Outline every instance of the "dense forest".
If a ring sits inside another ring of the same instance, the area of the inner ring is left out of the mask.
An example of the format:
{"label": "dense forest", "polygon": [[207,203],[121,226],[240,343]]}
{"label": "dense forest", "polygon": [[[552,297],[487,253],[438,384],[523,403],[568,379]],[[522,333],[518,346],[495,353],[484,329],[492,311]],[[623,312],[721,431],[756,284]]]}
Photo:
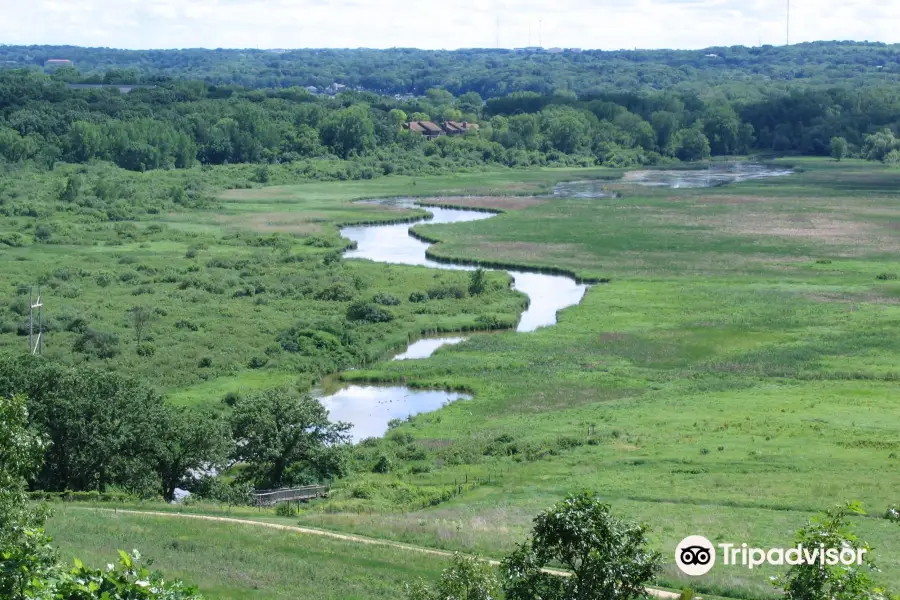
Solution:
{"label": "dense forest", "polygon": [[0,46],[0,66],[19,68],[41,68],[50,59],[69,59],[92,82],[102,82],[108,70],[123,70],[130,83],[175,78],[201,80],[213,85],[237,85],[254,88],[306,86],[326,87],[334,82],[375,92],[423,94],[429,88],[440,87],[457,96],[472,91],[486,98],[524,90],[545,94],[568,91],[580,94],[612,90],[645,91],[668,89],[705,91],[718,86],[728,89],[746,83],[831,85],[839,82],[894,83],[900,80],[900,46],[874,43],[844,42],[817,42],[784,47],[724,47],[701,50],[571,51],[552,53],[498,49],[468,49],[452,51],[431,51],[412,49],[371,50],[306,49],[283,51],[244,49],[126,50],[64,46]]}
{"label": "dense forest", "polygon": [[[25,70],[0,71],[0,158],[8,163],[32,162],[49,168],[59,161],[74,163],[106,161],[132,171],[240,163],[295,163],[303,177],[356,179],[394,173],[405,174],[444,172],[488,164],[511,166],[550,165],[604,165],[620,167],[760,152],[831,155],[835,139],[843,144],[840,156],[857,154],[880,161],[899,146],[893,134],[900,128],[900,95],[894,85],[770,88],[762,84],[746,84],[739,94],[707,96],[688,91],[642,92],[553,93],[518,92],[485,100],[474,90],[457,97],[445,89],[429,88],[422,97],[400,100],[367,92],[342,92],[333,97],[315,95],[300,87],[256,89],[174,80],[122,94],[117,88],[72,89],[67,82],[73,70],[65,69],[51,75]],[[430,142],[403,127],[409,121],[465,121],[480,124],[480,128],[458,136],[444,136]],[[263,184],[267,177],[263,167],[257,178]],[[325,171],[316,160],[332,161]]]}

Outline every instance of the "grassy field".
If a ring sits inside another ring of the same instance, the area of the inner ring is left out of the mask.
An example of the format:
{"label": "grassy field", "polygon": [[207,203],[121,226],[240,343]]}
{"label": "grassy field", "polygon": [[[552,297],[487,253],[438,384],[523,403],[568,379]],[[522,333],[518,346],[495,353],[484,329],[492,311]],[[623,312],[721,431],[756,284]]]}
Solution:
{"label": "grassy field", "polygon": [[[0,305],[0,349],[26,349],[27,299],[24,286],[41,285],[44,297],[45,355],[71,363],[90,361],[152,380],[177,404],[217,406],[224,394],[291,382],[307,387],[324,374],[380,359],[425,333],[483,328],[479,316],[513,327],[525,299],[508,289],[509,277],[493,273],[491,293],[474,298],[437,300],[419,306],[406,302],[411,292],[438,287],[467,287],[467,274],[343,261],[337,258],[348,242],[338,235],[337,225],[410,219],[425,213],[419,210],[393,210],[351,203],[355,199],[386,195],[426,195],[442,190],[455,194],[484,194],[504,189],[521,193],[546,190],[556,181],[583,175],[579,170],[511,171],[414,179],[409,177],[267,188],[242,186],[193,209],[170,203],[161,188],[191,186],[192,178],[206,177],[206,194],[230,181],[220,169],[181,173],[138,174],[85,168],[83,205],[75,208],[57,200],[55,189],[65,182],[65,168],[54,174],[20,175],[21,205],[10,202],[6,212],[29,216],[0,217],[0,254],[6,264],[0,282],[9,292]],[[351,346],[329,354],[285,351],[278,336],[287,329],[346,332],[342,319],[351,300],[370,300],[382,292],[396,297],[401,303],[388,309],[395,317],[392,323],[356,324]],[[134,198],[133,218],[112,222],[100,220],[100,208],[111,214],[119,207],[91,194],[100,194],[101,184],[114,187]],[[98,356],[74,350],[85,328],[115,336],[111,356]],[[152,310],[140,353],[128,312],[135,306]],[[611,176],[604,169],[590,174]]]}
{"label": "grassy field", "polygon": [[[876,517],[898,500],[894,477],[900,445],[900,407],[894,399],[900,354],[900,292],[896,219],[900,214],[900,172],[854,162],[798,161],[804,171],[791,177],[704,190],[650,190],[619,184],[622,199],[552,200],[519,209],[487,221],[429,228],[429,235],[443,240],[433,254],[567,268],[584,277],[611,277],[613,283],[592,287],[582,304],[562,312],[559,326],[530,333],[479,337],[416,364],[384,363],[375,369],[345,374],[345,378],[463,386],[475,391],[475,401],[417,417],[404,427],[423,447],[457,448],[455,473],[501,473],[499,481],[435,510],[409,515],[311,514],[305,522],[432,544],[498,553],[520,539],[532,515],[565,493],[581,487],[594,488],[626,516],[649,522],[663,549],[671,549],[683,536],[699,532],[714,540],[773,545],[790,543],[792,533],[812,512],[848,499],[861,500]],[[868,518],[859,525],[877,548],[885,582],[900,587],[900,551],[895,524]],[[761,597],[772,593],[766,572],[713,571],[698,588],[737,596]]]}
{"label": "grassy field", "polygon": [[[337,484],[331,501],[305,510],[299,520],[305,524],[448,549],[476,550],[499,557],[523,539],[533,515],[570,491],[590,487],[610,502],[618,515],[648,522],[656,544],[668,556],[685,535],[701,533],[712,540],[764,546],[789,545],[795,531],[813,512],[852,498],[864,502],[872,517],[856,519],[859,532],[874,545],[882,582],[900,590],[900,548],[897,525],[879,518],[898,498],[895,485],[900,447],[900,408],[895,400],[900,354],[900,297],[897,220],[900,215],[900,172],[868,163],[796,159],[801,171],[793,176],[703,190],[660,190],[615,183],[620,199],[562,199],[505,203],[506,214],[484,221],[427,228],[428,236],[442,240],[431,252],[438,256],[567,269],[585,278],[611,278],[611,283],[592,287],[580,305],[561,312],[559,325],[524,334],[510,332],[479,336],[422,361],[383,363],[344,373],[346,380],[404,381],[414,385],[467,388],[475,399],[410,419],[362,458],[390,453],[396,468],[389,475],[357,474]],[[537,171],[280,187],[229,192],[218,211],[160,217],[187,227],[254,228],[269,223],[307,238],[335,236],[329,223],[380,218],[373,214],[346,215],[350,198],[401,195],[527,194],[544,190],[555,180],[615,174]],[[701,591],[743,598],[771,597],[770,571],[717,568],[695,586]],[[491,475],[491,482],[429,510],[404,507],[405,488]],[[244,368],[178,391],[184,402],[198,403],[249,376]],[[373,264],[349,261],[342,268],[390,289]],[[365,499],[379,486],[397,491],[393,508]],[[392,266],[396,280],[413,287],[424,270]],[[671,560],[660,582],[677,587],[682,584]],[[472,298],[454,309],[468,315],[483,310]],[[497,293],[496,301],[508,310],[517,298]],[[197,579],[203,572],[192,568],[183,576]],[[366,568],[363,558],[345,568]]]}
{"label": "grassy field", "polygon": [[77,557],[89,564],[102,565],[117,560],[117,550],[137,548],[143,557],[153,561],[152,568],[161,570],[169,578],[181,578],[195,583],[206,597],[237,600],[246,598],[273,599],[315,598],[325,600],[368,600],[402,597],[405,583],[417,578],[434,579],[446,565],[446,558],[388,547],[362,544],[241,525],[137,515],[102,513],[76,508],[59,507],[48,526],[63,557]]}

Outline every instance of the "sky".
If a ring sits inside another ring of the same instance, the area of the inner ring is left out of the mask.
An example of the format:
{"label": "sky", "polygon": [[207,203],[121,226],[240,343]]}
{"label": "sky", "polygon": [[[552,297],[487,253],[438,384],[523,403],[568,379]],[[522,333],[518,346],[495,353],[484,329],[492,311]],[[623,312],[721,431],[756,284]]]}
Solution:
{"label": "sky", "polygon": [[[0,44],[64,44],[138,49],[153,48],[360,48],[416,47],[426,49],[448,49],[497,46],[499,17],[499,47],[537,46],[593,49],[668,48],[688,49],[733,45],[785,44],[787,0],[27,0],[0,0]],[[818,40],[858,40],[900,42],[900,0],[791,0],[791,43]]]}

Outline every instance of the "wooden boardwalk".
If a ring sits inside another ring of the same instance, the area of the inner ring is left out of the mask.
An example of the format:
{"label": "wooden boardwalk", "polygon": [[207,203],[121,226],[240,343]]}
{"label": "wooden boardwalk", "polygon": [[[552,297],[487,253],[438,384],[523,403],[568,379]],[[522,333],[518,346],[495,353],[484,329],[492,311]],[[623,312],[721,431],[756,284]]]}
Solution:
{"label": "wooden boardwalk", "polygon": [[255,506],[271,506],[280,502],[303,501],[326,496],[328,491],[327,486],[317,485],[307,486],[274,490],[262,490],[256,491],[253,495]]}

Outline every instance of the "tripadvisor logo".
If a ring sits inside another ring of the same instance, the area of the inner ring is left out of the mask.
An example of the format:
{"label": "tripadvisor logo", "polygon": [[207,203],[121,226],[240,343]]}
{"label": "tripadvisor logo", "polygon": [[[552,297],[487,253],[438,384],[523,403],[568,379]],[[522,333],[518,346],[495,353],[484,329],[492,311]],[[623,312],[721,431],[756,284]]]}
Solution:
{"label": "tripadvisor logo", "polygon": [[[722,564],[729,566],[739,566],[751,569],[767,564],[776,566],[791,565],[820,565],[835,566],[839,564],[847,566],[863,565],[866,549],[849,547],[835,548],[827,548],[822,544],[816,547],[807,547],[802,544],[789,548],[752,548],[746,544],[720,543],[717,547],[721,550]],[[697,535],[685,537],[677,546],[675,552],[676,563],[680,570],[689,576],[700,576],[709,572],[716,563],[716,547],[707,538]]]}

